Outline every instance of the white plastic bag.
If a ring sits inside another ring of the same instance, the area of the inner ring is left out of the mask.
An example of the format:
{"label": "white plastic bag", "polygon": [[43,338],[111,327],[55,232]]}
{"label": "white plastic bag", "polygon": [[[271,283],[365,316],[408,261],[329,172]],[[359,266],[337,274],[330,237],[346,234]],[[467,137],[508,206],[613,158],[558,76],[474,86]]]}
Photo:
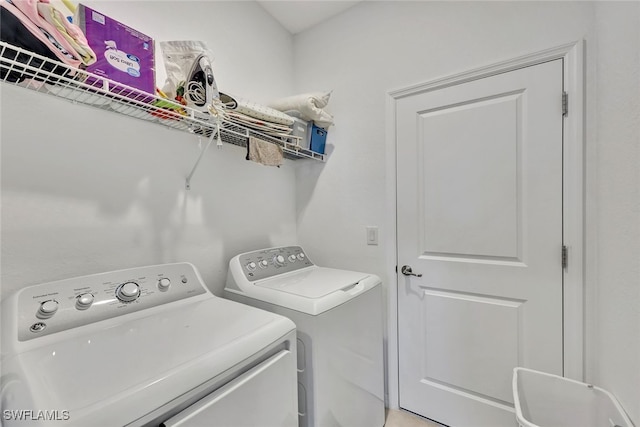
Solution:
{"label": "white plastic bag", "polygon": [[198,110],[207,111],[214,100],[219,100],[220,96],[211,67],[213,55],[204,42],[200,41],[164,41],[160,43],[167,76],[163,91],[168,97]]}

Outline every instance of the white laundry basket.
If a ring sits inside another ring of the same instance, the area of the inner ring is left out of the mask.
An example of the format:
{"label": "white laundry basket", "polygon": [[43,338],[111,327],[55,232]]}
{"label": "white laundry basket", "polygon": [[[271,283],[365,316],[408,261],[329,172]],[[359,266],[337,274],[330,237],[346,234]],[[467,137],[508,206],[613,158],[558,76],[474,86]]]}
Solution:
{"label": "white laundry basket", "polygon": [[555,375],[524,368],[515,368],[512,383],[517,422],[522,427],[633,427],[633,424],[613,395],[605,390],[595,386]]}

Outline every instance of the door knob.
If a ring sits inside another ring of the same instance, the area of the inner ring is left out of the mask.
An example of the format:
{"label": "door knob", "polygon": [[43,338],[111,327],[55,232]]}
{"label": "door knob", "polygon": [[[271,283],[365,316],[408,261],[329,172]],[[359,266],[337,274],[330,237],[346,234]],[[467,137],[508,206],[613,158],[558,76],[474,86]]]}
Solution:
{"label": "door knob", "polygon": [[401,269],[401,273],[407,276],[411,276],[422,277],[422,274],[417,273],[413,273],[411,267],[407,265],[404,265]]}

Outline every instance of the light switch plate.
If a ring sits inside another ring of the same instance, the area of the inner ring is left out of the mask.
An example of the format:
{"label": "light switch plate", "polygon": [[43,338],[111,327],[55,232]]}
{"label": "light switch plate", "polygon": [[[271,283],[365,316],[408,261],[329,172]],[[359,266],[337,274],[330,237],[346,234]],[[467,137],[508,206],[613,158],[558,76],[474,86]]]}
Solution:
{"label": "light switch plate", "polygon": [[366,229],[366,235],[367,245],[378,245],[378,227],[376,226],[367,226]]}

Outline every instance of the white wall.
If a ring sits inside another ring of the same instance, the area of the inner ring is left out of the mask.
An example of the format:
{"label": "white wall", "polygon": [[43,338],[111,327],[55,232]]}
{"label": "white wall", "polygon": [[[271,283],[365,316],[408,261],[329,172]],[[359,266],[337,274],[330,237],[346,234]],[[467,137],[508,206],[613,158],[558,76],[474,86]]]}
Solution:
{"label": "white wall", "polygon": [[[107,112],[99,111],[14,87],[2,85],[1,115],[2,171],[2,273],[2,293],[27,285],[74,276],[136,266],[186,260],[196,265],[211,288],[217,292],[222,289],[229,259],[241,251],[296,242],[294,161],[287,161],[282,168],[270,168],[244,160],[245,149],[227,144],[220,150],[212,148],[207,152],[192,181],[192,191],[184,191],[185,180],[199,153],[197,137]],[[204,40],[214,54],[213,70],[220,89],[237,96],[262,102],[292,93],[292,37],[255,2],[139,2],[105,1],[86,4],[159,40]]]}
{"label": "white wall", "polygon": [[595,323],[591,353],[594,380],[617,395],[631,413],[636,426],[640,424],[640,2],[603,2],[596,5],[597,45],[597,122],[596,151],[597,155],[595,192],[597,200],[596,226],[597,230],[597,277],[592,306],[593,311],[588,313]]}
{"label": "white wall", "polygon": [[[298,165],[298,240],[319,264],[374,272],[384,278],[385,284],[394,286],[394,278],[387,275],[386,255],[391,246],[385,187],[392,177],[386,177],[385,98],[387,92],[581,39],[586,40],[587,230],[587,321],[586,377],[614,392],[637,423],[640,418],[640,335],[637,328],[640,323],[639,279],[640,253],[638,246],[638,58],[638,4],[570,2],[411,2],[384,1],[361,3],[333,19],[294,37],[296,88],[298,92],[319,89],[334,89],[330,105],[337,125],[329,130],[330,157],[325,165]],[[381,246],[366,246],[365,225],[380,225]]]}

